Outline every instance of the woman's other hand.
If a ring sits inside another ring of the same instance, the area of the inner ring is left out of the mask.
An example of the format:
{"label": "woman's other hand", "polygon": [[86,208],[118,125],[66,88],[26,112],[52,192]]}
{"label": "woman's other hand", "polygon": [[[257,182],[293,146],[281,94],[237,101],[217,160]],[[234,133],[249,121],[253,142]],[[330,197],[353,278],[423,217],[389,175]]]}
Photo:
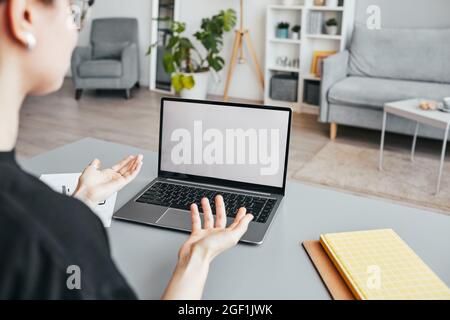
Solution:
{"label": "woman's other hand", "polygon": [[172,300],[186,300],[201,299],[204,287],[207,277],[211,261],[217,256],[223,252],[235,246],[248,229],[248,225],[255,218],[250,214],[246,214],[246,208],[240,208],[234,221],[230,226],[226,227],[226,213],[224,203],[222,196],[215,197],[216,213],[216,219],[214,220],[209,202],[207,198],[202,199],[202,207],[204,215],[204,226],[202,227],[199,211],[197,205],[193,204],[191,207],[192,223],[192,232],[189,238],[180,249],[178,262],[171,280],[162,297],[163,299]]}
{"label": "woman's other hand", "polygon": [[196,204],[191,204],[192,229],[192,233],[187,241],[180,250],[178,259],[182,262],[190,257],[195,252],[204,258],[208,264],[217,256],[223,252],[235,246],[246,232],[249,224],[255,218],[250,214],[246,214],[246,208],[240,208],[233,223],[226,228],[227,217],[223,197],[219,195],[215,197],[216,217],[215,221],[208,198],[203,198],[201,202],[204,216],[204,224],[202,228],[199,210]]}
{"label": "woman's other hand", "polygon": [[101,169],[101,164],[100,160],[96,159],[85,169],[79,179],[77,188],[73,195],[78,198],[79,198],[91,206],[101,202],[120,190],[134,179],[140,171],[143,163],[143,155],[138,155],[136,156],[129,156],[111,168],[107,169]]}

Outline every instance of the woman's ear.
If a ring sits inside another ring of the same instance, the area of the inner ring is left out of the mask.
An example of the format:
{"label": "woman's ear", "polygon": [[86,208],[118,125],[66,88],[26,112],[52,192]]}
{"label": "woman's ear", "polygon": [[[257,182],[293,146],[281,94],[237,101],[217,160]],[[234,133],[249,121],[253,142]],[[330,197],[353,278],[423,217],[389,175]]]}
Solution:
{"label": "woman's ear", "polygon": [[33,0],[8,0],[7,3],[6,13],[8,17],[8,25],[10,33],[14,40],[18,43],[22,45],[30,50],[33,49],[37,42],[35,34],[33,32],[33,28],[32,24],[33,18],[32,12]]}

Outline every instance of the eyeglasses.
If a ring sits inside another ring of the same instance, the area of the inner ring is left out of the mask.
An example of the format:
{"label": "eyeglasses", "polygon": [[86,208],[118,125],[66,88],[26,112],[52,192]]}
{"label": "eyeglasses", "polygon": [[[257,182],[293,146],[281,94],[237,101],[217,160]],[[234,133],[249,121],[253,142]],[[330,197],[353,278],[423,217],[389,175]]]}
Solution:
{"label": "eyeglasses", "polygon": [[83,28],[85,23],[88,18],[91,6],[94,4],[94,0],[69,0],[69,14],[70,12],[69,21],[69,27],[77,29],[79,32]]}

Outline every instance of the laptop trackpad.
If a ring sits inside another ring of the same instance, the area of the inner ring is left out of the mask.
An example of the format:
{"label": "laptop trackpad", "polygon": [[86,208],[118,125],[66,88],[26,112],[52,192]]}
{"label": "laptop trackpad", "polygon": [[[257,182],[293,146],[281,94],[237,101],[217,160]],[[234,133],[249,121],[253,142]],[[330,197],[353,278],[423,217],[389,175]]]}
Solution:
{"label": "laptop trackpad", "polygon": [[177,209],[169,208],[163,216],[158,220],[157,225],[188,231],[192,231],[192,223],[190,211],[186,211]]}

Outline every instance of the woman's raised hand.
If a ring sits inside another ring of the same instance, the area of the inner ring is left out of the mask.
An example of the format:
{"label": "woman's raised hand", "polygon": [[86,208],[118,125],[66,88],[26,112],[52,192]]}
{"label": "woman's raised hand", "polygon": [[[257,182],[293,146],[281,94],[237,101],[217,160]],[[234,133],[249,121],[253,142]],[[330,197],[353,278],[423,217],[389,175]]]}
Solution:
{"label": "woman's raised hand", "polygon": [[79,179],[78,185],[74,195],[91,205],[101,202],[120,190],[129,183],[136,178],[141,169],[143,162],[143,155],[138,155],[134,156],[129,156],[111,168],[105,169],[101,169],[101,164],[100,160],[96,159],[85,169]]}
{"label": "woman's raised hand", "polygon": [[246,232],[249,224],[255,218],[250,214],[246,214],[246,208],[240,208],[233,223],[227,227],[226,225],[227,221],[226,212],[223,197],[219,195],[215,197],[216,216],[215,220],[213,215],[208,198],[203,198],[201,202],[204,218],[204,222],[202,227],[199,210],[196,204],[191,205],[192,228],[192,232],[189,238],[179,251],[179,259],[182,261],[189,258],[194,251],[199,251],[201,256],[205,258],[208,263],[221,253],[235,246]]}

